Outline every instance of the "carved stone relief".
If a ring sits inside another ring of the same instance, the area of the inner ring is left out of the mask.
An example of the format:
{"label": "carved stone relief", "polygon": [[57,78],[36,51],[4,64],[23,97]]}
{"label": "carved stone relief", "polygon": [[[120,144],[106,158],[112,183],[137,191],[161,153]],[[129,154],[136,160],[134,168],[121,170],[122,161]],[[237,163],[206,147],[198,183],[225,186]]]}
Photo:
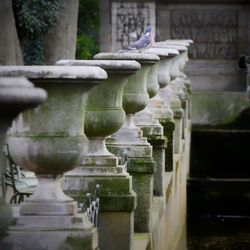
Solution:
{"label": "carved stone relief", "polygon": [[229,10],[207,9],[205,10],[199,9],[179,10],[171,10],[171,39],[185,39],[189,38],[194,40],[194,45],[190,49],[190,57],[200,59],[236,59],[238,56],[238,10]]}
{"label": "carved stone relief", "polygon": [[151,2],[142,3],[130,2],[112,2],[112,16],[111,20],[112,24],[112,52],[120,49],[134,41],[138,39],[143,33],[147,26],[151,25],[155,31],[155,3]]}

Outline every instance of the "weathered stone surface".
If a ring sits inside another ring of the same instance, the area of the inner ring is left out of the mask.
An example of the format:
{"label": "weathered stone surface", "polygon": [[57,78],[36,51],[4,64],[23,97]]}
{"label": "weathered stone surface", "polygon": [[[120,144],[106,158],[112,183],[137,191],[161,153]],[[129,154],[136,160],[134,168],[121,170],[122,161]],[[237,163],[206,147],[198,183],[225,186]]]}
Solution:
{"label": "weathered stone surface", "polygon": [[159,57],[155,55],[144,53],[135,52],[125,53],[114,53],[104,52],[102,53],[96,54],[94,57],[95,60],[135,60],[139,62],[141,64],[153,64],[159,61]]}
{"label": "weathered stone surface", "polygon": [[[11,77],[0,77],[0,117],[1,121],[0,128],[0,149],[3,149],[4,143],[6,140],[6,134],[7,130],[11,125],[12,121],[18,114],[26,109],[34,107],[42,103],[46,100],[47,96],[46,92],[43,90],[38,88],[34,88],[33,84],[24,78]],[[0,227],[0,239],[5,236],[7,228],[11,223],[11,210],[1,198],[0,200],[0,208],[1,212]],[[0,177],[5,171],[5,166],[6,162],[3,155],[3,152],[1,152],[0,157]],[[2,182],[2,177],[0,183]]]}
{"label": "weathered stone surface", "polygon": [[215,126],[219,125],[226,124],[233,122],[240,113],[245,109],[249,108],[249,100],[246,92],[194,92],[192,97],[193,103],[192,107],[193,119],[192,121],[195,126],[204,126],[202,125],[211,126]]}
{"label": "weathered stone surface", "polygon": [[[97,241],[97,228],[88,228],[88,229],[81,227],[73,231],[72,228],[64,228],[60,226],[60,227],[52,229],[50,228],[44,228],[38,229],[37,227],[29,229],[25,228],[16,229],[12,233],[2,244],[3,249],[16,250],[16,249],[25,250],[30,250],[37,249],[41,250],[45,249],[52,250],[74,250],[79,249],[94,250],[98,248]],[[47,223],[50,218],[47,218]]]}
{"label": "weathered stone surface", "polygon": [[140,64],[135,61],[129,60],[103,60],[61,60],[56,63],[56,65],[73,66],[97,66],[102,68],[108,73],[132,73],[140,69],[141,68]]}
{"label": "weathered stone surface", "polygon": [[[103,84],[95,87],[89,94],[86,107],[85,122],[84,121],[85,132],[89,139],[89,146],[87,154],[84,156],[80,166],[65,175],[64,190],[79,201],[84,198],[84,192],[90,192],[96,184],[100,185],[100,204],[101,208],[100,219],[100,234],[106,234],[110,235],[117,234],[117,238],[113,240],[113,245],[106,248],[108,245],[105,238],[100,237],[99,243],[100,249],[121,249],[125,246],[132,245],[131,231],[132,225],[130,225],[135,207],[135,195],[131,188],[132,186],[132,180],[125,170],[124,166],[118,164],[118,158],[108,151],[104,142],[105,138],[120,129],[124,122],[125,118],[125,113],[122,107],[122,98],[124,89],[130,76],[141,68],[138,62],[130,60],[79,60],[69,61],[65,60],[57,63],[63,65],[72,65],[99,66],[103,68],[107,71],[109,77]],[[109,216],[113,221],[115,217],[115,211],[118,211],[128,227],[121,229],[121,225],[114,227],[109,224],[105,227],[105,233],[103,224],[106,220],[105,216]],[[119,234],[118,232],[123,233],[123,235]]]}
{"label": "weathered stone surface", "polygon": [[[115,1],[117,2],[112,2],[111,20],[112,38],[112,51],[115,51],[124,47],[140,38],[148,25],[150,24],[155,31],[155,2],[145,2],[141,3],[135,2],[131,2],[127,1],[123,2]],[[107,36],[107,32],[105,35]]]}
{"label": "weathered stone surface", "polygon": [[[185,38],[187,37],[189,37],[196,41],[190,50],[191,58],[202,58],[215,59],[219,58],[234,59],[237,57],[238,27],[238,13],[236,9],[208,9],[196,10],[198,9],[178,10],[176,9],[171,11],[171,38]],[[182,36],[185,34],[185,37]]]}
{"label": "weathered stone surface", "polygon": [[51,79],[58,80],[59,78],[70,79],[79,79],[81,82],[85,79],[90,79],[103,80],[107,78],[106,72],[100,68],[96,67],[81,67],[83,68],[64,66],[66,67],[54,66],[0,66],[0,76],[9,77],[14,77],[21,76],[26,77],[29,79]]}
{"label": "weathered stone surface", "polygon": [[[10,153],[13,159],[16,163],[24,168],[35,172],[39,180],[39,184],[34,194],[25,200],[20,207],[20,214],[16,219],[17,226],[12,228],[9,232],[10,238],[5,239],[11,241],[15,250],[15,244],[20,245],[20,249],[27,249],[27,240],[13,241],[12,237],[16,237],[16,231],[21,230],[21,238],[26,238],[36,243],[38,237],[48,237],[49,231],[54,231],[56,236],[58,234],[57,241],[44,241],[43,239],[37,249],[44,249],[44,243],[46,248],[51,249],[60,249],[61,245],[67,237],[73,237],[72,241],[77,240],[78,235],[73,235],[69,232],[66,233],[63,229],[70,231],[78,230],[80,228],[88,231],[87,236],[93,236],[91,231],[92,225],[91,223],[87,229],[83,220],[76,226],[71,218],[76,216],[76,202],[71,198],[65,195],[61,188],[60,181],[62,173],[75,167],[81,160],[81,152],[85,149],[86,137],[83,132],[83,121],[88,91],[102,80],[106,79],[107,76],[105,71],[97,67],[73,67],[45,66],[38,67],[30,66],[0,67],[0,75],[14,76],[27,76],[37,86],[42,86],[48,93],[48,102],[34,110],[30,110],[26,112],[17,120],[12,128],[8,141]],[[53,225],[44,226],[44,219],[48,218],[47,215],[52,220],[58,221]],[[30,234],[31,230],[39,233]],[[87,248],[92,249],[92,242]],[[42,227],[43,232],[40,233]]]}
{"label": "weathered stone surface", "polygon": [[150,232],[151,230],[152,223],[151,218],[152,202],[153,194],[152,196],[153,184],[153,178],[152,173],[148,174],[143,173],[145,172],[130,172],[133,177],[133,188],[138,195],[137,198],[138,205],[136,210],[135,211],[135,222],[134,226],[135,228],[135,232]]}

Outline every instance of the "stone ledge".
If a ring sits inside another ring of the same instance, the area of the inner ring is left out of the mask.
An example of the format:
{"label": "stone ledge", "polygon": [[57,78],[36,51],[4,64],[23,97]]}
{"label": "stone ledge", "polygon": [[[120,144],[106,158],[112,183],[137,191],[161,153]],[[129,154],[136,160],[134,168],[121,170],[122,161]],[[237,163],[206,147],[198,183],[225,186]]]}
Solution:
{"label": "stone ledge", "polygon": [[153,174],[155,171],[155,163],[152,159],[148,158],[149,159],[141,158],[128,158],[127,169],[129,173],[133,172],[140,173],[149,174]]}
{"label": "stone ledge", "polygon": [[134,236],[134,241],[133,239],[134,246],[134,250],[146,250],[148,245],[150,241],[150,234],[146,233],[135,233]]}

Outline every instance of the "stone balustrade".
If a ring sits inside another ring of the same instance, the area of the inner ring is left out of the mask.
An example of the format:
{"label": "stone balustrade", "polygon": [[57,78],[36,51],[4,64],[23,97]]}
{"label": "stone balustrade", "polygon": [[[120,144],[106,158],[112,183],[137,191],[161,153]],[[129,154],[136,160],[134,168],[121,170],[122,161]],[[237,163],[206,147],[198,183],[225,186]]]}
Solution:
{"label": "stone balustrade", "polygon": [[[0,67],[0,77],[26,77],[37,87],[45,89],[48,94],[48,100],[37,108],[23,112],[13,124],[8,137],[8,142],[11,156],[15,162],[24,168],[35,172],[39,180],[39,185],[35,193],[13,210],[16,223],[8,229],[9,235],[2,242],[12,249],[31,249],[36,244],[36,249],[98,249],[146,250],[185,249],[186,193],[186,179],[189,167],[189,160],[191,117],[190,107],[191,85],[183,70],[188,60],[187,50],[192,41],[188,40],[168,40],[154,44],[154,48],[148,49],[141,53],[99,53],[91,60],[61,60],[54,66],[18,66]],[[100,187],[100,208],[98,228],[89,222],[86,214],[77,214],[77,202],[84,202],[83,195],[94,189],[98,183]],[[42,103],[45,98],[37,98],[35,104]],[[1,78],[0,82],[8,82],[8,78]],[[63,191],[60,185],[64,174]]]}

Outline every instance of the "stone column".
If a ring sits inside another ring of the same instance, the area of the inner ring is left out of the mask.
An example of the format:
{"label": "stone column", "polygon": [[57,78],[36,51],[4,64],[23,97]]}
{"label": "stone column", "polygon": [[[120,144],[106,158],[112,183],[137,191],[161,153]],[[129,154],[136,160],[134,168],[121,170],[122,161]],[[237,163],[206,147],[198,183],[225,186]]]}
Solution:
{"label": "stone column", "polygon": [[30,171],[34,171],[39,181],[36,191],[20,205],[20,212],[16,214],[15,225],[10,228],[6,243],[11,245],[11,249],[46,249],[51,250],[84,248],[85,249],[97,249],[97,230],[88,220],[85,214],[77,214],[77,204],[74,200],[63,193],[61,186],[61,180],[63,173],[72,169],[80,163],[83,152],[86,147],[87,138],[84,134],[83,123],[87,96],[90,89],[107,77],[106,72],[98,67],[70,67],[48,66],[12,66],[8,67],[0,67],[0,76],[25,76],[38,87],[43,87],[48,93],[48,101],[36,109],[25,112],[16,122],[8,139],[8,143],[11,156],[17,164]]}
{"label": "stone column", "polygon": [[149,100],[149,96],[147,90],[147,80],[150,69],[160,59],[156,55],[140,53],[100,53],[93,58],[98,59],[106,59],[137,60],[143,68],[134,75],[130,77],[124,91],[123,100],[123,107],[126,113],[126,122],[120,130],[107,139],[107,144],[110,151],[120,157],[125,161],[127,160],[127,166],[128,172],[133,176],[133,188],[137,195],[137,207],[135,211],[135,232],[150,232],[151,222],[151,213],[153,190],[153,184],[154,162],[152,156],[152,146],[148,143],[146,138],[142,136],[142,132],[134,123],[134,114],[142,110],[146,107]]}
{"label": "stone column", "polygon": [[[1,119],[0,128],[0,151],[2,150],[6,139],[6,133],[7,129],[11,126],[12,120],[21,112],[29,108],[32,108],[44,102],[47,96],[45,91],[41,89],[34,87],[31,82],[24,78],[6,77],[0,77],[0,121]],[[0,212],[1,216],[0,223],[0,241],[5,235],[7,228],[11,223],[11,209],[1,198],[0,203]],[[5,171],[5,160],[2,151],[0,157],[0,176],[4,175]],[[5,245],[0,248],[5,248]],[[1,184],[4,185],[4,183]]]}
{"label": "stone column", "polygon": [[[133,249],[132,242],[133,244],[133,218],[136,200],[135,194],[132,190],[132,179],[125,170],[125,165],[118,165],[118,158],[107,150],[105,143],[105,138],[119,130],[122,126],[125,120],[125,113],[122,107],[122,98],[124,89],[130,76],[140,69],[140,65],[137,61],[103,60],[65,60],[56,63],[66,65],[78,65],[99,66],[106,70],[108,74],[108,79],[101,85],[97,86],[90,92],[87,103],[85,119],[85,132],[89,139],[89,149],[80,166],[66,174],[64,187],[68,194],[80,201],[83,197],[83,193],[91,189],[96,183],[100,184],[100,213],[98,229],[99,233],[99,245],[100,249],[114,250],[119,249]],[[118,221],[122,221],[122,223],[115,223]]]}

